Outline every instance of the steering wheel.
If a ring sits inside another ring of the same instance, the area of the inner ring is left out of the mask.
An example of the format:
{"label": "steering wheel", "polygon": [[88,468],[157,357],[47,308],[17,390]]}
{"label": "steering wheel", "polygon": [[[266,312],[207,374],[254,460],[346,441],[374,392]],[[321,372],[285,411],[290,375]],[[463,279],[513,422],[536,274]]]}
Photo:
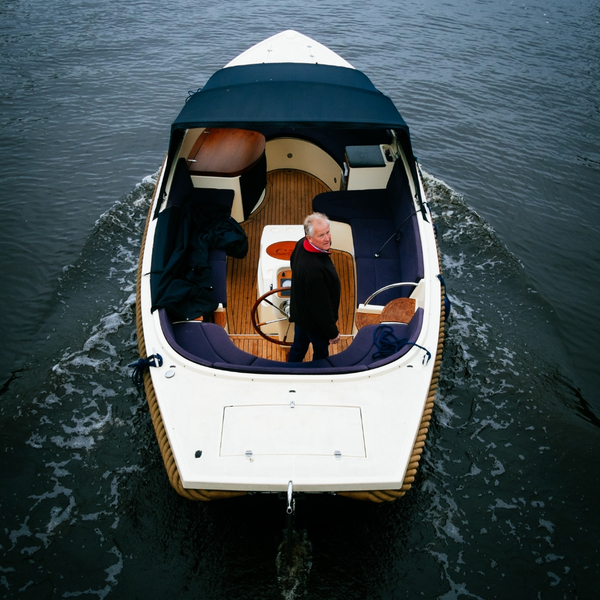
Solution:
{"label": "steering wheel", "polygon": [[[270,296],[283,291],[289,291],[290,287],[278,287],[267,292],[257,299],[251,310],[251,320],[254,330],[262,337],[270,342],[278,345],[287,347],[291,346],[293,342],[288,340],[291,324],[288,313],[283,308],[278,306],[269,300]],[[258,322],[257,315],[258,307],[263,303],[267,304],[283,315],[279,318],[271,320],[262,322]],[[263,332],[261,328],[267,325],[282,322],[288,320],[288,325],[283,340]],[[289,303],[287,303],[286,307],[289,307]]]}

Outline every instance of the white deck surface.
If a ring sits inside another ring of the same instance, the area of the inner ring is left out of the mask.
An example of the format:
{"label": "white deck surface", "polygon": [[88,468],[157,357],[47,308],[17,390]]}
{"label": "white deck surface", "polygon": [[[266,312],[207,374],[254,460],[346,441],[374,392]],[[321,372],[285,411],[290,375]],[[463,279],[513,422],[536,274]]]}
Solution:
{"label": "white deck surface", "polygon": [[353,68],[351,64],[323,45],[302,34],[292,30],[288,30],[277,34],[259,43],[245,51],[226,65],[228,67],[250,64],[291,62],[296,63],[314,63]]}
{"label": "white deck surface", "polygon": [[333,457],[339,452],[339,461],[342,456],[366,457],[361,412],[359,407],[342,407],[303,405],[295,406],[293,399],[289,405],[267,405],[233,406],[225,407],[223,423],[220,456],[249,456],[253,457],[271,455],[317,455]]}

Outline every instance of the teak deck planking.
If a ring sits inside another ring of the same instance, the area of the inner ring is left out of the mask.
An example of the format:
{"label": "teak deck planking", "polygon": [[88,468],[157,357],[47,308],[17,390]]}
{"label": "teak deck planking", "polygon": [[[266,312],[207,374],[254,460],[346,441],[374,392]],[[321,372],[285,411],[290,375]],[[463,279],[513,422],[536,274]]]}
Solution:
{"label": "teak deck planking", "polygon": [[[241,349],[257,356],[274,360],[286,360],[287,349],[266,340],[257,334],[253,329],[250,318],[250,312],[257,298],[257,279],[260,239],[264,227],[268,225],[281,225],[302,224],[306,216],[312,212],[312,200],[318,194],[330,189],[318,179],[304,172],[293,170],[279,170],[267,173],[267,184],[265,198],[260,207],[241,225],[248,235],[249,247],[247,256],[243,259],[228,258],[227,269],[227,284],[228,296],[227,317],[229,333],[233,342]],[[339,275],[342,287],[342,297],[339,314],[338,328],[343,337],[339,344],[330,346],[330,353],[334,354],[344,349],[350,344],[354,318],[355,296],[354,265],[352,257],[349,253],[333,250],[332,259]],[[312,347],[306,359],[310,360],[312,356]]]}

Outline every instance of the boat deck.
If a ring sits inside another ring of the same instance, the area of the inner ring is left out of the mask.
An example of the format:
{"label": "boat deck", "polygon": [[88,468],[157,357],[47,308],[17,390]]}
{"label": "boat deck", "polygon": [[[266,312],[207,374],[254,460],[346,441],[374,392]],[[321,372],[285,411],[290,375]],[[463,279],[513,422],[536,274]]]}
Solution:
{"label": "boat deck", "polygon": [[[303,223],[305,217],[312,212],[312,200],[319,193],[330,191],[328,187],[318,179],[304,172],[293,170],[280,170],[267,173],[267,185],[265,198],[260,207],[245,221],[241,224],[248,236],[249,248],[247,256],[243,259],[228,259],[227,270],[227,283],[228,297],[227,318],[230,337],[237,347],[256,356],[273,360],[286,360],[288,349],[267,341],[254,331],[250,319],[250,313],[253,305],[257,298],[257,279],[260,239],[264,227],[273,224],[287,225]],[[353,258],[349,253],[333,250],[332,259],[339,275],[342,287],[342,297],[339,314],[338,328],[343,337],[339,344],[330,346],[330,353],[334,354],[346,349],[352,340],[351,336],[354,318],[355,296],[355,288]],[[311,348],[305,360],[312,360],[312,346]]]}

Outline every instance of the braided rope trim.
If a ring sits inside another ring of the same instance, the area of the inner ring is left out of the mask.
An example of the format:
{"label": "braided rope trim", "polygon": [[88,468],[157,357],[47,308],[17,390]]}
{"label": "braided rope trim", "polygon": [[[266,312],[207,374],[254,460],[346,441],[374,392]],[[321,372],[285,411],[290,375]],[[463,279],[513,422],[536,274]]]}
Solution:
{"label": "braided rope trim", "polygon": [[[439,377],[445,333],[445,289],[442,285],[440,327],[436,358],[428,395],[418,433],[402,486],[399,490],[363,491],[337,492],[337,495],[359,500],[381,503],[393,501],[405,495],[412,486],[423,450],[431,419]],[[165,429],[149,370],[145,370],[143,377],[145,392],[154,429],[170,484],[178,494],[187,499],[198,501],[208,501],[236,497],[246,495],[245,491],[200,490],[184,488]],[[136,325],[139,354],[142,358],[147,356],[141,314],[141,285],[143,256],[155,198],[159,188],[157,184],[150,206],[142,240],[138,265],[136,289]],[[436,236],[436,245],[441,273],[441,258]]]}

